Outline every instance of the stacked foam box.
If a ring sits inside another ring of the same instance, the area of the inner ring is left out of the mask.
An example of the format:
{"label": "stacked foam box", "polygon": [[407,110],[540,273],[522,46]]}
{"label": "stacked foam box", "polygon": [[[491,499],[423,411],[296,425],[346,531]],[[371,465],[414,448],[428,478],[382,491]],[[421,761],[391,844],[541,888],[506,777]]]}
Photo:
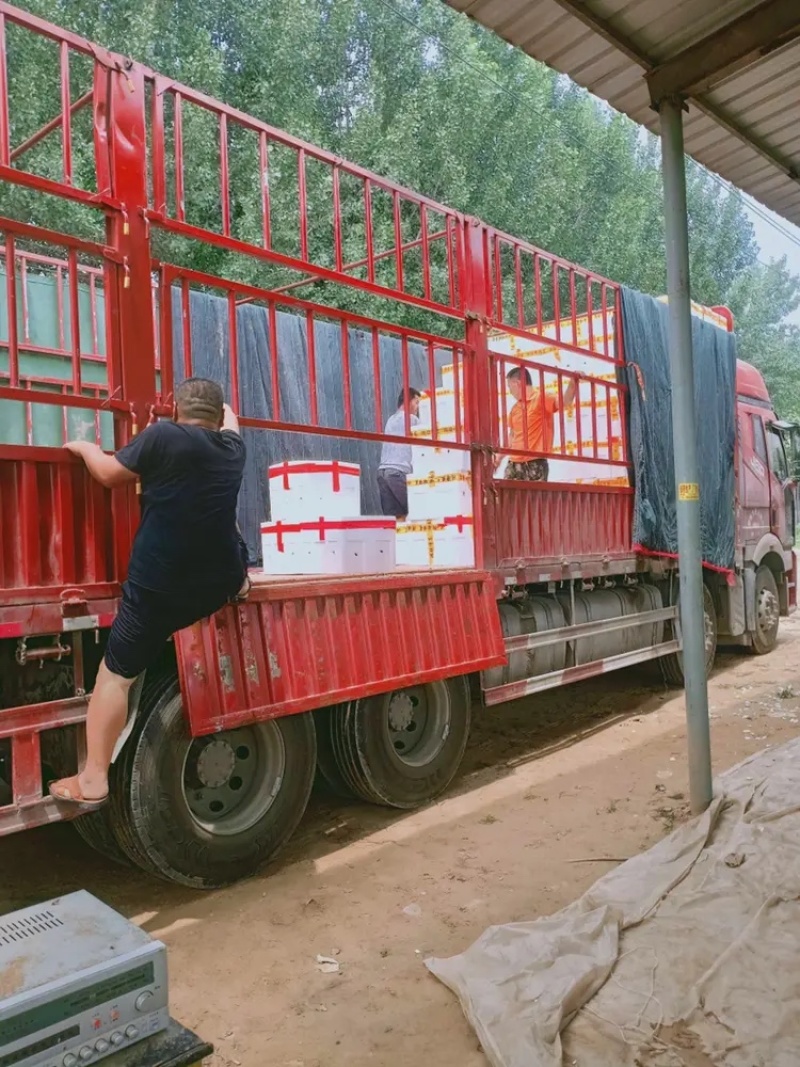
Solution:
{"label": "stacked foam box", "polygon": [[382,573],[396,569],[396,524],[393,518],[360,515],[360,466],[336,461],[297,461],[272,465],[269,470],[272,521],[261,524],[263,568],[266,573],[281,575],[312,574]]}
{"label": "stacked foam box", "polygon": [[473,520],[472,516],[453,516],[440,519],[424,519],[397,525],[397,556],[399,564],[416,567],[449,567],[456,568],[473,567],[475,563]]}
{"label": "stacked foam box", "polygon": [[[408,522],[397,524],[397,558],[400,565],[419,567],[474,567],[473,509],[470,454],[465,450],[427,443],[413,447],[413,473],[407,478],[409,511]],[[463,409],[462,386],[456,387],[453,365],[442,369],[442,383],[433,396],[424,397],[420,405],[419,416],[420,423],[412,432],[414,437],[430,439],[433,435],[432,414],[436,414],[436,438],[440,441],[455,441],[458,425],[463,425]]]}
{"label": "stacked foam box", "polygon": [[[612,388],[616,383],[615,369],[606,361],[550,343],[522,340],[514,335],[497,333],[489,339],[493,351],[515,356],[554,370],[544,375],[545,391],[555,396],[559,393],[556,370],[573,371],[595,379],[595,417],[591,416],[592,385],[585,381],[579,383],[580,421],[576,404],[564,410],[563,425],[564,459],[554,458],[549,459],[549,482],[616,486],[628,485],[628,478],[624,468],[596,461],[602,460],[619,461],[623,458],[623,433],[618,394],[614,387],[607,392],[598,381],[607,381]],[[589,345],[613,358],[615,329],[612,310],[576,317],[574,325],[570,318],[544,324],[541,333],[548,339],[584,347]],[[561,450],[562,418],[556,413],[553,422],[553,451]],[[506,393],[505,403],[501,405],[501,426],[505,407],[505,418],[515,402],[510,393]],[[540,385],[538,370],[532,371],[533,388],[538,389]],[[506,463],[497,469],[496,477],[503,478]]]}

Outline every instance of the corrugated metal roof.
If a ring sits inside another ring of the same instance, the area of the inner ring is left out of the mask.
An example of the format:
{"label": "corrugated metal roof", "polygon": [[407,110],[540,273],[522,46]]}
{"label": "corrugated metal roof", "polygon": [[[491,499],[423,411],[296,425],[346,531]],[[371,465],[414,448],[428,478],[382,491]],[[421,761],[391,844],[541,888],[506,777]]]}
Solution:
{"label": "corrugated metal roof", "polygon": [[469,16],[537,59],[563,73],[639,123],[658,133],[658,114],[653,110],[646,74],[711,36],[722,34],[732,21],[749,16],[775,21],[777,38],[742,65],[724,67],[717,78],[706,76],[701,89],[692,89],[685,124],[686,153],[793,223],[800,225],[800,0],[604,0],[445,0],[451,7]]}

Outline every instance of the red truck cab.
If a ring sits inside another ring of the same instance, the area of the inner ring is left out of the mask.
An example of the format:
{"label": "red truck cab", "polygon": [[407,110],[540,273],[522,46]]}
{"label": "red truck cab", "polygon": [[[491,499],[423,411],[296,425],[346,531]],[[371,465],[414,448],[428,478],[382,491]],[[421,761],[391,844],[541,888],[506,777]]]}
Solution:
{"label": "red truck cab", "polygon": [[[761,373],[750,364],[738,360],[736,381],[737,395],[737,451],[736,456],[737,490],[736,505],[737,562],[745,584],[744,604],[746,617],[751,611],[769,616],[776,611],[786,615],[796,609],[796,561],[794,551],[797,508],[797,485],[794,479],[795,426],[777,419],[772,401]],[[758,575],[761,567],[766,567],[778,578],[776,590],[761,587]],[[739,637],[739,623],[744,624],[743,633],[749,630],[757,633],[756,618],[735,621],[730,636]]]}

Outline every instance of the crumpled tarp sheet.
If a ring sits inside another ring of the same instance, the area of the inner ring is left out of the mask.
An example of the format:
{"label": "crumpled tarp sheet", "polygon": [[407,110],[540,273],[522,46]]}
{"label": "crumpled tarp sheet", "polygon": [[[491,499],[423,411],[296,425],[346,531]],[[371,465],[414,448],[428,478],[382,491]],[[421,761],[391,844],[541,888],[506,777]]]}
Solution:
{"label": "crumpled tarp sheet", "polygon": [[552,917],[489,928],[462,956],[425,961],[430,970],[456,993],[493,1067],[796,1067],[800,1062],[800,743],[800,739],[762,753],[720,776],[711,809],[684,825],[647,852],[630,859],[597,882],[582,898]]}
{"label": "crumpled tarp sheet", "polygon": [[[672,393],[668,338],[668,306],[650,296],[623,287],[622,312],[627,384],[629,389],[629,436],[634,488],[634,543],[653,553],[674,556],[678,553],[676,496],[673,464]],[[705,563],[726,571],[733,567],[735,547],[734,504],[735,481],[734,466],[735,431],[736,345],[735,336],[692,314],[692,340],[694,359],[694,405],[700,486],[701,553]]]}

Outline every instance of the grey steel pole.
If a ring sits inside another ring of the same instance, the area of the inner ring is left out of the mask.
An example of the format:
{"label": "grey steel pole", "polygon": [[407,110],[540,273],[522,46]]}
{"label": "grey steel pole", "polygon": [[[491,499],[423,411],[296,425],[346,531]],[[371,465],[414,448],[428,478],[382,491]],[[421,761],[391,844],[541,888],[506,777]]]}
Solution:
{"label": "grey steel pole", "polygon": [[683,100],[668,97],[659,103],[662,155],[669,317],[669,337],[679,560],[682,649],[685,690],[691,807],[696,814],[706,809],[712,798],[712,781],[707,684],[705,666],[705,639],[699,489],[695,418],[691,311],[690,304],[688,237],[683,131]]}

